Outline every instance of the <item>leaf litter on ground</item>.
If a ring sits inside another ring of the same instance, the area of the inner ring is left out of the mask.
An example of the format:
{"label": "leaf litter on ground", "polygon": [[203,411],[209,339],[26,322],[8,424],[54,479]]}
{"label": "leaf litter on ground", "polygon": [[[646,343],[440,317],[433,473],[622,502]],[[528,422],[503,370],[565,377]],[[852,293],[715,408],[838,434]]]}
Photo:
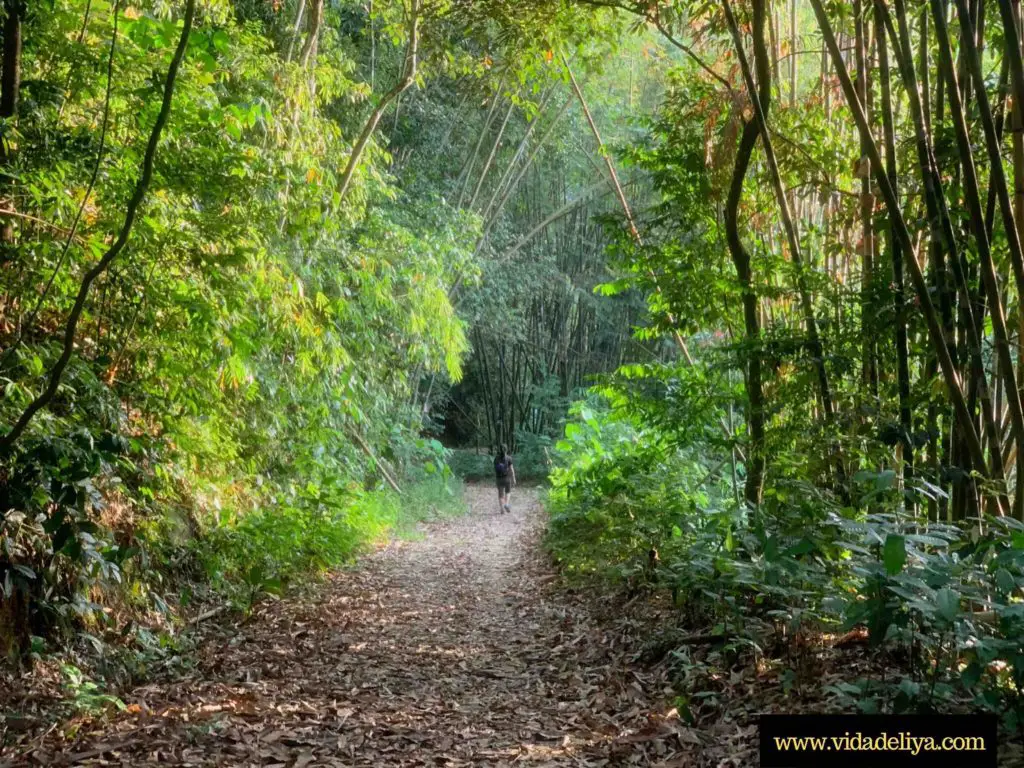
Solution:
{"label": "leaf litter on ground", "polygon": [[310,766],[510,766],[514,764],[583,766],[687,764],[700,742],[672,711],[663,670],[644,669],[631,663],[631,643],[621,622],[599,623],[584,594],[563,589],[539,543],[543,521],[535,490],[522,489],[513,514],[497,514],[491,489],[470,486],[471,515],[426,526],[420,540],[394,542],[362,560],[357,568],[335,572],[317,589],[262,605],[241,627],[222,620],[206,637],[194,669],[182,679],[139,686],[124,697],[127,710],[96,718],[81,717],[16,744],[14,753],[3,757],[15,765],[252,765],[303,768]]}
{"label": "leaf litter on ground", "polygon": [[[491,488],[469,486],[470,515],[425,525],[422,538],[395,541],[365,558],[354,568],[335,572],[319,586],[262,605],[241,625],[222,615],[207,628],[194,666],[180,679],[143,684],[124,695],[125,709],[100,716],[79,716],[42,727],[6,728],[0,747],[0,765],[241,766],[347,766],[639,766],[721,768],[757,765],[757,717],[760,712],[821,711],[827,706],[820,691],[829,683],[872,672],[877,663],[864,648],[823,650],[809,655],[802,676],[812,683],[787,689],[780,672],[745,661],[730,666],[714,660],[716,645],[675,643],[686,652],[645,653],[667,628],[678,631],[680,611],[655,596],[638,601],[565,584],[540,545],[544,517],[535,490],[520,490],[514,514],[497,514]],[[55,699],[52,681],[24,677],[40,690],[25,691],[20,701]],[[704,639],[683,628],[684,637]]]}

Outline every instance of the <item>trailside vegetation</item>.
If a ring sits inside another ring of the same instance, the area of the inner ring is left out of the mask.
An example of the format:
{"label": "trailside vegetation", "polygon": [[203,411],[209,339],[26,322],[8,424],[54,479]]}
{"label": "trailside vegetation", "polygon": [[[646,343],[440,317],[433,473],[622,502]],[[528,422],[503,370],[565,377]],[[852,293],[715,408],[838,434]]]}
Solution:
{"label": "trailside vegetation", "polygon": [[[687,55],[667,75],[666,90],[640,136],[619,150],[619,162],[650,183],[610,232],[618,277],[598,289],[608,295],[635,290],[647,295],[649,315],[638,336],[679,342],[677,355],[633,359],[599,380],[574,407],[552,471],[550,547],[568,570],[619,580],[635,595],[650,589],[671,599],[688,636],[675,639],[680,676],[705,697],[679,702],[695,717],[713,717],[721,683],[743,659],[817,707],[904,712],[975,708],[998,713],[1012,734],[1022,726],[1024,537],[1020,389],[1024,275],[1021,244],[1024,166],[1020,106],[1024,102],[1019,6],[1012,2],[871,0],[833,3],[816,0],[635,3],[604,2]],[[823,676],[816,650],[864,642],[873,659]]]}
{"label": "trailside vegetation", "polygon": [[[566,336],[596,277],[579,287],[553,285],[539,299],[567,316],[537,337],[514,319],[531,294],[522,265],[542,238],[559,231],[566,248],[550,247],[535,285],[585,269],[603,276],[599,228],[589,220],[597,185],[582,168],[596,148],[575,146],[563,69],[554,51],[569,51],[581,73],[599,78],[598,57],[616,46],[622,23],[585,9],[448,2],[61,0],[45,5],[4,2],[0,96],[0,652],[16,667],[73,645],[75,664],[118,655],[130,669],[164,656],[190,622],[227,607],[242,609],[351,558],[388,535],[404,535],[415,521],[462,511],[461,489],[441,442],[446,394],[488,365],[510,379],[501,407],[520,423],[524,381],[550,393],[549,378],[505,338],[547,346],[550,334]],[[545,412],[547,432],[557,429],[569,391]],[[575,363],[565,374],[578,387],[592,367]],[[658,62],[638,70],[657,89]]]}

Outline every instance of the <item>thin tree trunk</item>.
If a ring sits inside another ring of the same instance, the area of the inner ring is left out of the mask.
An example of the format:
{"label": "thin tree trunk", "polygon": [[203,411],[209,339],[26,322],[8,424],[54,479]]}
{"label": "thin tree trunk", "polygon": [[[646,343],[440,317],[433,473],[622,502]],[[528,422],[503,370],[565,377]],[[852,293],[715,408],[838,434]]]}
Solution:
{"label": "thin tree trunk", "polygon": [[[967,205],[980,261],[981,275],[987,295],[992,319],[996,353],[999,357],[1001,372],[1005,380],[1006,392],[1015,438],[1019,442],[1024,432],[1024,413],[1016,380],[998,282],[986,230],[980,190],[973,158],[971,141],[961,100],[961,92],[957,82],[942,0],[931,0],[938,45],[940,67],[944,70],[949,94],[950,111],[959,151]],[[979,99],[988,138],[994,143],[995,137],[986,95],[983,88]],[[969,18],[962,39],[967,48],[964,52],[968,65],[976,50]],[[1003,216],[1009,215],[1007,235],[1012,243],[1016,238],[1004,178],[1002,186],[1006,205]],[[1018,517],[1024,515],[1024,493],[1015,495],[1014,512]],[[998,174],[1001,169],[1001,159],[996,145],[997,160],[992,171]],[[984,371],[974,373],[980,376],[979,386],[985,386]],[[994,468],[998,464],[997,455],[992,462]],[[1018,242],[1017,255],[1019,260],[1020,247]]]}
{"label": "thin tree trunk", "polygon": [[798,51],[797,0],[790,0],[790,49],[789,53],[790,67],[790,106],[795,108],[797,95]]}
{"label": "thin tree trunk", "polygon": [[382,460],[376,455],[362,437],[352,429],[350,433],[364,453],[372,460],[387,482],[397,494],[402,495],[402,491],[400,487],[385,467]]}
{"label": "thin tree trunk", "polygon": [[[738,58],[752,104],[755,118],[766,157],[769,172],[782,220],[796,274],[798,290],[813,361],[817,374],[821,399],[826,421],[831,429],[834,425],[834,408],[825,359],[824,349],[820,336],[807,283],[800,245],[772,145],[767,122],[767,115],[758,93],[742,44],[739,29],[728,0],[723,0],[723,7],[736,49]],[[848,504],[849,492],[845,469],[839,447],[833,443],[831,450],[841,498]],[[753,43],[755,56],[767,58],[767,52],[763,48],[763,42],[755,34]]]}
{"label": "thin tree trunk", "polygon": [[[1018,234],[1018,239],[1024,242],[1024,104],[1013,98],[1012,103],[1011,125],[1012,129],[1012,148],[1014,179],[1014,207],[1015,223]],[[1017,296],[1018,352],[1019,357],[1021,347],[1024,343],[1024,295],[1018,289]],[[1019,0],[1015,0],[1012,11],[1015,27],[1020,28],[1020,11]],[[1018,471],[1016,482],[1019,495],[1024,479]],[[1018,457],[1024,451],[1017,450]],[[1004,57],[1009,68],[1008,57]]]}
{"label": "thin tree trunk", "polygon": [[[871,305],[875,247],[873,221],[874,199],[871,187],[871,177],[872,171],[864,137],[861,137],[861,178],[860,211],[862,260],[861,295],[862,370],[864,383],[873,394],[877,394],[877,371],[875,357],[874,334],[868,323],[868,309]],[[855,23],[855,59],[857,76],[856,85],[857,95],[864,112],[870,122],[871,114],[869,96],[867,54],[867,33],[861,0],[854,0],[853,10]]]}
{"label": "thin tree trunk", "polygon": [[[748,400],[748,433],[750,441],[744,496],[748,504],[755,507],[760,504],[765,472],[764,439],[764,419],[765,405],[762,378],[762,358],[760,324],[758,313],[758,299],[753,280],[750,256],[743,244],[739,232],[739,207],[743,185],[760,130],[757,121],[751,121],[743,126],[727,198],[725,213],[726,240],[742,290],[742,300],[748,359],[746,377]],[[764,54],[765,0],[752,0],[752,34],[762,43],[755,47],[755,63],[758,81],[758,94],[762,110],[770,109],[771,85],[770,64]]]}
{"label": "thin tree trunk", "polygon": [[307,36],[299,55],[299,59],[302,67],[306,68],[314,57],[317,50],[325,0],[311,0],[307,22]]}
{"label": "thin tree trunk", "polygon": [[861,137],[865,139],[873,166],[877,184],[885,201],[889,214],[893,218],[896,231],[917,296],[925,317],[931,341],[936,353],[957,421],[963,431],[973,465],[983,476],[992,477],[985,460],[984,452],[960,385],[958,375],[945,343],[941,326],[922,272],[914,254],[912,239],[895,194],[885,173],[866,118],[847,70],[830,23],[820,0],[810,0],[849,106]]}
{"label": "thin tree trunk", "polygon": [[509,121],[516,105],[514,100],[510,100],[509,107],[499,129],[499,130],[487,159],[482,169],[472,196],[467,205],[468,209],[473,209],[476,203],[499,148]]}
{"label": "thin tree trunk", "polygon": [[11,119],[17,117],[21,82],[22,24],[25,11],[25,0],[4,0],[5,17],[3,27],[2,74],[0,74],[0,117]]}
{"label": "thin tree trunk", "polygon": [[294,46],[299,36],[299,32],[304,17],[306,0],[299,0],[294,27],[291,34],[288,47],[284,61],[291,61],[294,51]]}
{"label": "thin tree trunk", "polygon": [[[897,384],[900,419],[904,488],[912,478],[914,466],[913,419],[911,400],[909,361],[909,349],[906,316],[903,258],[893,225],[891,221],[887,231],[887,246],[891,256],[895,328],[894,339],[897,361]],[[895,131],[891,92],[891,81],[884,22],[885,8],[882,0],[874,0],[874,10],[876,29],[876,43],[879,56],[879,73],[886,160],[886,172],[893,190],[899,190],[898,167],[896,152]]]}

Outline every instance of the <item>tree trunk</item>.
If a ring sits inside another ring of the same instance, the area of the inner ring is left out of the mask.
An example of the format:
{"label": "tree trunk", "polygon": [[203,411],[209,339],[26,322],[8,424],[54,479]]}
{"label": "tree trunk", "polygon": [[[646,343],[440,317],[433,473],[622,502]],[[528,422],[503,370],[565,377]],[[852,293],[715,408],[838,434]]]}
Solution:
{"label": "tree trunk", "polygon": [[[765,152],[768,168],[796,273],[796,278],[802,311],[814,366],[817,374],[821,399],[826,421],[830,427],[834,427],[834,408],[823,346],[814,313],[812,301],[807,284],[801,248],[773,148],[767,122],[767,115],[743,49],[739,29],[728,0],[723,0],[724,11],[732,34],[740,65],[753,107],[755,120]],[[845,468],[838,446],[834,444],[830,448],[838,482],[839,494],[846,504],[850,501]],[[763,47],[763,42],[755,35],[753,43],[756,58],[767,58],[767,52]]]}
{"label": "tree trunk", "polygon": [[311,60],[313,60],[317,51],[324,6],[324,0],[311,0],[307,22],[307,36],[300,53],[299,59],[303,68],[308,67]]}
{"label": "tree trunk", "polygon": [[[893,295],[895,326],[894,339],[897,362],[897,386],[899,405],[904,485],[912,478],[914,469],[913,418],[910,397],[909,345],[907,332],[903,259],[893,225],[890,221],[887,231],[887,246],[890,253],[893,279]],[[887,175],[894,190],[899,189],[894,120],[891,93],[891,80],[884,24],[885,8],[881,0],[875,0],[874,7],[877,47],[879,55],[879,74]]]}
{"label": "tree trunk", "polygon": [[[758,312],[758,297],[754,286],[750,256],[743,244],[739,232],[739,207],[743,185],[760,130],[756,119],[743,125],[725,208],[725,226],[728,248],[743,292],[742,299],[747,355],[746,379],[748,399],[747,425],[750,445],[748,453],[747,470],[744,495],[748,504],[755,507],[760,505],[765,472],[764,437],[765,403],[762,378],[762,358],[760,324]],[[761,43],[755,47],[755,64],[758,81],[758,95],[762,110],[770,109],[771,87],[770,64],[763,52],[766,11],[766,0],[752,0],[752,33]]]}
{"label": "tree trunk", "polygon": [[22,25],[25,9],[24,0],[3,0],[6,14],[3,26],[2,70],[0,70],[0,118],[17,118],[21,81]]}

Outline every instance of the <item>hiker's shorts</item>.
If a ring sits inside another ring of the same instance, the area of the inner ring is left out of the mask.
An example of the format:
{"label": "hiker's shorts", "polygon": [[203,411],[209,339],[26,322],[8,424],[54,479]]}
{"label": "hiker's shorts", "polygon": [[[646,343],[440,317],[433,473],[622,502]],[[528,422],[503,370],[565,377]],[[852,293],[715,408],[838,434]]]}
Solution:
{"label": "hiker's shorts", "polygon": [[510,494],[511,490],[511,477],[505,477],[503,478],[496,478],[496,485],[500,496],[504,496]]}

